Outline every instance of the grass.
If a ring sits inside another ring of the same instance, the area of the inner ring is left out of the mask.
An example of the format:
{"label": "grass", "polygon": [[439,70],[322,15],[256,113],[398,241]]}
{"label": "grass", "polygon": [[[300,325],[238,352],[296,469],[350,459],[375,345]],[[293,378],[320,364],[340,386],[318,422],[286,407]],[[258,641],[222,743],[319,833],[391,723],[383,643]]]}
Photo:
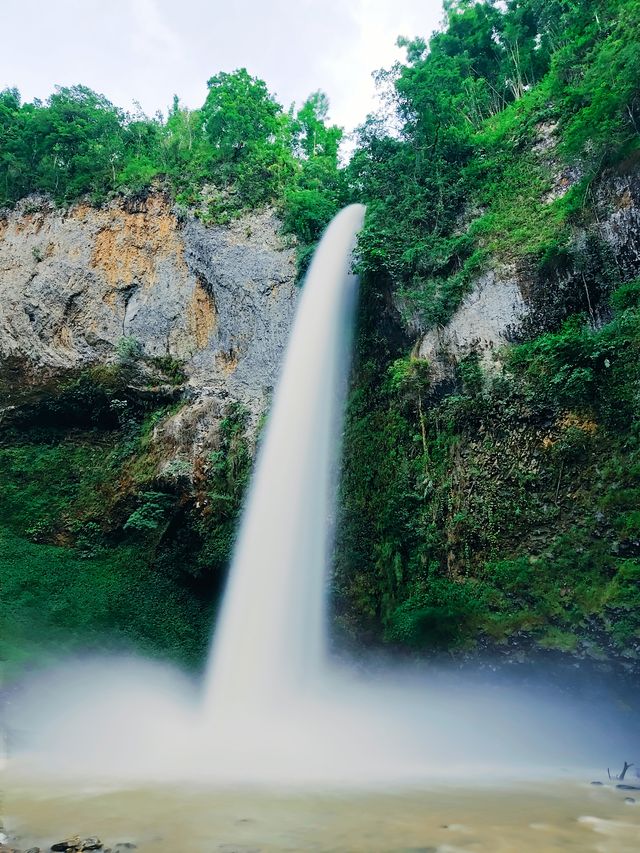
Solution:
{"label": "grass", "polygon": [[[1,653],[10,670],[26,659],[86,647],[135,648],[193,664],[200,660],[206,648],[211,608],[178,578],[155,569],[156,556],[164,525],[143,534],[124,530],[125,521],[137,507],[140,493],[153,481],[154,469],[149,457],[148,431],[144,423],[118,430],[40,428],[6,436],[0,450],[0,476],[4,485],[0,493],[0,574],[3,621]],[[167,496],[172,505],[176,497]]]}
{"label": "grass", "polygon": [[83,558],[73,549],[31,542],[2,527],[0,531],[0,576],[2,580],[1,602],[3,617],[3,633],[0,639],[0,654],[10,673],[29,660],[56,656],[79,649],[137,649],[149,654],[167,656],[185,663],[195,664],[205,652],[209,614],[202,608],[198,610],[188,594],[151,570],[148,551],[139,546],[124,545],[112,547],[94,558]]}

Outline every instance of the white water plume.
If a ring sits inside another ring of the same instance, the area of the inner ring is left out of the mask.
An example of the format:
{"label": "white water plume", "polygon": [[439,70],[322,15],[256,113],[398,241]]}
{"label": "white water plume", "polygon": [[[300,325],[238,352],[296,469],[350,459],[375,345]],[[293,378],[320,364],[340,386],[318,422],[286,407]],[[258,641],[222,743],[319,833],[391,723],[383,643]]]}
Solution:
{"label": "white water plume", "polygon": [[339,427],[343,406],[357,277],[351,273],[352,251],[365,214],[363,205],[351,205],[338,214],[326,231],[306,277],[295,322],[255,470],[215,634],[207,687],[213,714],[235,713],[241,706],[278,702],[283,692],[298,693],[304,680],[316,678],[325,647],[325,584],[329,528],[332,509]]}

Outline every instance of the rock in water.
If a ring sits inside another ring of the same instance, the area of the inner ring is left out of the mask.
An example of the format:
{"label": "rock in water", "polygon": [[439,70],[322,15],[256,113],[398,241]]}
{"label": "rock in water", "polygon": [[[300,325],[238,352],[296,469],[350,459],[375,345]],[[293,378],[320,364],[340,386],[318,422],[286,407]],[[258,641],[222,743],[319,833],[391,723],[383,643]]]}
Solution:
{"label": "rock in water", "polygon": [[65,851],[75,851],[80,849],[81,841],[80,836],[75,836],[56,843],[51,846],[51,851],[58,853],[65,853]]}
{"label": "rock in water", "polygon": [[101,850],[103,847],[103,843],[99,838],[95,836],[82,839],[78,836],[74,836],[51,846],[51,851],[68,851],[68,853],[72,851],[78,851]]}

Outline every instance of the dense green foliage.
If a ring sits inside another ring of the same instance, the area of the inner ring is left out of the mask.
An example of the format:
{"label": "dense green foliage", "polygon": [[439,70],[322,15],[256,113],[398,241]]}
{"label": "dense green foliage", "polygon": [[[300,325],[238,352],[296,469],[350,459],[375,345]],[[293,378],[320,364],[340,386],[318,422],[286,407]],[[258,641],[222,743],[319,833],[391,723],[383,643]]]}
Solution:
{"label": "dense green foliage", "polygon": [[[360,130],[360,143],[350,166],[351,179],[368,204],[367,226],[362,241],[364,271],[387,278],[416,320],[427,326],[446,321],[467,289],[472,276],[491,253],[494,260],[529,257],[531,264],[540,264],[566,247],[572,229],[590,215],[583,205],[586,191],[602,169],[639,148],[640,98],[640,5],[636,0],[511,0],[504,4],[454,0],[446,4],[448,25],[427,42],[400,40],[407,46],[407,62],[382,75],[393,120],[372,116]],[[565,195],[550,192],[557,174],[577,166],[582,179]],[[544,148],[558,143],[554,158],[545,157]]]}
{"label": "dense green foliage", "polygon": [[[595,237],[574,243],[575,233],[590,234],[596,186],[607,170],[634,171],[640,147],[640,4],[635,0],[511,0],[503,4],[462,0],[446,4],[447,26],[428,41],[405,41],[408,61],[380,77],[387,93],[387,113],[367,120],[348,172],[369,208],[361,242],[364,300],[359,332],[356,375],[348,412],[340,531],[335,574],[337,621],[346,637],[423,649],[553,648],[601,658],[639,657],[640,625],[637,615],[640,543],[636,506],[640,497],[638,411],[640,323],[637,281],[624,283],[622,266]],[[516,266],[527,289],[533,313],[522,330],[524,341],[502,356],[504,370],[487,375],[475,354],[462,360],[449,386],[432,387],[430,364],[409,354],[416,330],[446,323],[481,269],[503,262]],[[404,314],[401,325],[390,308],[390,301]]]}
{"label": "dense green foliage", "polygon": [[[202,109],[185,110],[176,98],[166,118],[128,115],[85,87],[60,89],[44,103],[23,104],[14,89],[0,93],[0,205],[10,205],[32,192],[46,192],[62,205],[87,195],[96,203],[158,185],[208,223],[222,224],[248,208],[276,205],[285,231],[297,237],[303,266],[328,220],[351,199],[366,202],[368,213],[360,244],[362,303],[345,439],[345,459],[334,577],[336,620],[344,637],[417,649],[553,649],[597,658],[640,659],[640,431],[640,318],[637,256],[620,263],[595,232],[596,194],[609,176],[634,174],[640,161],[640,0],[446,0],[444,26],[427,41],[402,39],[408,59],[378,76],[385,107],[359,128],[357,146],[348,165],[339,164],[340,129],[329,125],[327,97],[317,91],[298,109],[283,110],[263,83],[244,70],[212,76]],[[124,340],[118,366],[97,368],[21,401],[3,428],[0,450],[4,610],[15,650],[51,638],[131,643],[193,661],[204,651],[211,608],[221,589],[251,461],[244,411],[232,405],[222,419],[214,453],[195,464],[179,459],[162,468],[152,427],[180,406],[180,394],[150,401],[130,391],[159,370],[164,384],[182,382],[180,364],[144,362],[133,342]],[[502,367],[488,374],[476,353],[461,360],[449,385],[433,386],[431,365],[411,354],[418,332],[446,323],[480,272],[505,262],[519,272],[532,309],[517,344],[500,354]]]}
{"label": "dense green foliage", "polygon": [[96,368],[49,388],[26,393],[0,431],[0,521],[3,630],[0,640],[0,655],[13,666],[26,656],[60,653],[78,647],[134,649],[167,655],[194,666],[206,650],[213,606],[223,583],[250,461],[245,438],[245,414],[239,406],[230,406],[221,422],[216,450],[198,472],[186,461],[174,460],[163,468],[152,435],[154,425],[178,412],[181,403],[136,394],[132,387],[154,387],[159,378],[175,373],[175,366],[130,356],[116,366]]}
{"label": "dense green foliage", "polygon": [[383,388],[370,384],[353,392],[347,431],[347,465],[343,489],[345,518],[339,552],[338,585],[342,627],[352,635],[365,613],[370,634],[400,645],[462,647],[518,636],[520,643],[572,650],[579,646],[594,657],[636,652],[640,633],[637,599],[640,570],[640,472],[639,391],[640,319],[637,281],[613,294],[617,313],[603,328],[592,329],[582,316],[509,352],[505,373],[486,378],[473,357],[460,364],[457,393],[429,402],[428,372],[412,359],[393,362]]}

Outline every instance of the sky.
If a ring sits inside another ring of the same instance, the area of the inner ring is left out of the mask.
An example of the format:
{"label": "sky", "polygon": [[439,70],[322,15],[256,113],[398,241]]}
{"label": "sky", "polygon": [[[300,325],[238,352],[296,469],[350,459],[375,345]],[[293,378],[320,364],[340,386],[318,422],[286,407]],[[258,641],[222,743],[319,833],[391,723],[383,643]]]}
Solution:
{"label": "sky", "polygon": [[310,93],[321,88],[330,97],[330,119],[350,131],[375,109],[376,93],[371,73],[390,66],[405,53],[394,45],[398,36],[427,36],[442,22],[442,0],[0,0],[3,40],[0,56],[0,88],[17,86],[24,100],[45,99],[57,85],[68,86],[81,83],[105,95],[120,108],[131,109],[136,101],[148,115],[167,110],[175,93],[186,107],[200,107],[206,96],[206,80],[217,73],[243,67],[263,80],[285,109],[295,101],[299,106]]}

